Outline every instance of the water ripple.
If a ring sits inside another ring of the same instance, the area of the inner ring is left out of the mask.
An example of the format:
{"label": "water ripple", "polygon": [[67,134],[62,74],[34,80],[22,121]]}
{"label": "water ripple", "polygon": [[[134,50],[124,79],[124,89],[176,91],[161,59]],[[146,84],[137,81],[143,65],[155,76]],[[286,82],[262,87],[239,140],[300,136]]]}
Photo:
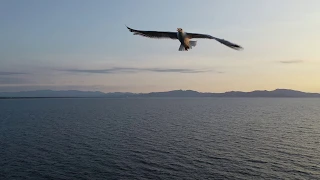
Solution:
{"label": "water ripple", "polygon": [[190,98],[142,99],[50,99],[6,100],[0,101],[0,179],[246,179],[320,179],[320,103],[318,99],[310,99],[234,98]]}

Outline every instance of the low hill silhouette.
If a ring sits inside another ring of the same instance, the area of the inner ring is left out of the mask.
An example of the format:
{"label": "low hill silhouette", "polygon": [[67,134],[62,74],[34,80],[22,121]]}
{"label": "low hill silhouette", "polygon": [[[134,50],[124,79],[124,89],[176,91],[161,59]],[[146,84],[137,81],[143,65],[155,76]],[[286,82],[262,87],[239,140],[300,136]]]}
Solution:
{"label": "low hill silhouette", "polygon": [[65,91],[43,90],[30,91],[12,92],[0,92],[0,98],[27,98],[36,97],[41,98],[64,97],[68,98],[75,97],[102,97],[114,98],[145,97],[320,97],[320,93],[311,93],[294,90],[286,89],[276,89],[272,91],[262,90],[257,90],[249,92],[235,91],[230,91],[222,93],[199,92],[191,90],[176,90],[161,92],[140,93],[120,92],[105,93],[97,91],[87,91],[69,90]]}

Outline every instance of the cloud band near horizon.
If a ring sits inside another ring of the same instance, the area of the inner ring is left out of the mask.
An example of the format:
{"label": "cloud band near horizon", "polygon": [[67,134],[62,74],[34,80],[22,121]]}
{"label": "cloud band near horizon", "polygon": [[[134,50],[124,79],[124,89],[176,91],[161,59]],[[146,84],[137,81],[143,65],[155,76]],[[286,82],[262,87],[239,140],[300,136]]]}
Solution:
{"label": "cloud band near horizon", "polygon": [[280,63],[287,64],[301,63],[305,62],[302,60],[288,60],[286,61],[279,61]]}
{"label": "cloud band near horizon", "polygon": [[120,73],[130,73],[149,72],[168,73],[199,73],[212,72],[223,73],[222,71],[206,70],[196,69],[176,68],[142,68],[124,67],[112,67],[114,68],[98,69],[57,69],[57,70],[66,72],[83,73],[103,74]]}

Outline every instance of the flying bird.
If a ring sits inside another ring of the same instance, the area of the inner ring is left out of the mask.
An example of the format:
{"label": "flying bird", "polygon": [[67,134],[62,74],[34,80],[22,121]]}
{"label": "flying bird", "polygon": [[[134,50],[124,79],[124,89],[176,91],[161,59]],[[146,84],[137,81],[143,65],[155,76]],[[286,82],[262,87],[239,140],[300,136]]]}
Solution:
{"label": "flying bird", "polygon": [[130,28],[127,25],[126,27],[130,30],[128,31],[133,32],[133,35],[138,35],[150,38],[158,38],[156,39],[164,38],[176,40],[179,40],[181,44],[178,50],[181,51],[188,51],[188,49],[192,49],[192,47],[196,47],[197,41],[191,41],[190,39],[198,38],[207,39],[213,39],[233,49],[237,50],[241,50],[244,49],[240,46],[226,40],[211,36],[211,35],[206,34],[190,33],[186,32],[181,28],[177,28],[177,32],[159,31],[153,31],[137,30]]}

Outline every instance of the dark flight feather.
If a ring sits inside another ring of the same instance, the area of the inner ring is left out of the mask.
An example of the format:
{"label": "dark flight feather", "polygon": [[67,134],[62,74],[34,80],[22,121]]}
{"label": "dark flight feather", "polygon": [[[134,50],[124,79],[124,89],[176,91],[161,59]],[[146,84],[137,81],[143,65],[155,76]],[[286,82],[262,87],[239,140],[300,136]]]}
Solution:
{"label": "dark flight feather", "polygon": [[187,36],[189,39],[196,38],[210,39],[214,39],[219,42],[233,49],[237,50],[241,50],[243,49],[242,47],[238,45],[223,39],[217,38],[210,35],[204,34],[191,33],[187,33]]}
{"label": "dark flight feather", "polygon": [[156,31],[147,31],[137,30],[130,28],[126,26],[129,30],[129,31],[134,33],[134,35],[140,35],[145,37],[154,38],[161,38],[176,39],[174,40],[178,39],[177,37],[177,33],[175,32]]}

